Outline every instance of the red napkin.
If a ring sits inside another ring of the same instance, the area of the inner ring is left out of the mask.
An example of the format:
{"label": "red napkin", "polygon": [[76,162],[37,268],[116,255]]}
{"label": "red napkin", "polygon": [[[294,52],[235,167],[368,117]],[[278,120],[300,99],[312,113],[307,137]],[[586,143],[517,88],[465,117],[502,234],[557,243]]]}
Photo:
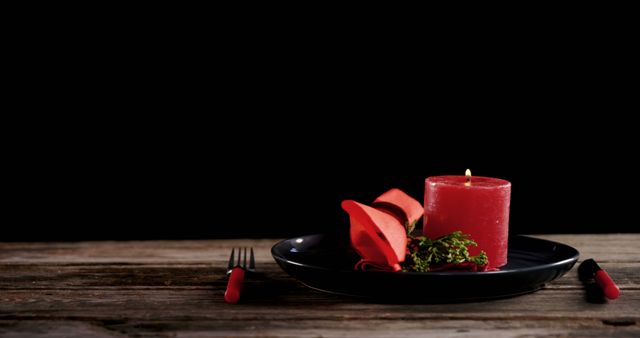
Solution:
{"label": "red napkin", "polygon": [[361,270],[397,271],[401,269],[399,263],[404,261],[406,252],[407,238],[405,223],[413,224],[422,216],[423,209],[419,202],[397,189],[391,189],[376,199],[371,207],[352,200],[346,200],[342,202],[342,208],[350,215],[350,225],[351,245],[362,258],[354,267]]}
{"label": "red napkin", "polygon": [[424,215],[424,209],[421,203],[409,196],[401,190],[394,188],[382,194],[373,202],[372,206],[380,210],[390,212],[407,228],[415,226],[415,223]]}

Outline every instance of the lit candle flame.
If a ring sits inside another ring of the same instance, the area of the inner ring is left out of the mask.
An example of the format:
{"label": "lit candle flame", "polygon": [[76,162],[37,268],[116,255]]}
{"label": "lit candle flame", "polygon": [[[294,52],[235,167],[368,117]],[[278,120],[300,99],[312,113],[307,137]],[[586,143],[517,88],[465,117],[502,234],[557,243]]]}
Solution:
{"label": "lit candle flame", "polygon": [[466,179],[465,186],[469,186],[471,185],[471,181],[472,175],[470,169],[466,169],[465,175]]}

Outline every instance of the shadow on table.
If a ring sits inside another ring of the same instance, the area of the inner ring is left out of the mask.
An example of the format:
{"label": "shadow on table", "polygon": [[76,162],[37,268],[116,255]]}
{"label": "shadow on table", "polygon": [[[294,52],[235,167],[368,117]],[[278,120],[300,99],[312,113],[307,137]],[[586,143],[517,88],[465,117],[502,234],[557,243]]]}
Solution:
{"label": "shadow on table", "polygon": [[243,289],[242,304],[266,304],[270,305],[279,304],[293,304],[313,302],[317,304],[336,303],[361,303],[384,304],[448,304],[485,302],[495,300],[512,298],[538,291],[539,289],[535,289],[516,294],[500,297],[483,298],[460,300],[424,298],[417,297],[407,298],[362,297],[332,293],[327,292],[309,287],[294,279],[278,272],[264,272],[260,273],[254,273],[247,277]]}

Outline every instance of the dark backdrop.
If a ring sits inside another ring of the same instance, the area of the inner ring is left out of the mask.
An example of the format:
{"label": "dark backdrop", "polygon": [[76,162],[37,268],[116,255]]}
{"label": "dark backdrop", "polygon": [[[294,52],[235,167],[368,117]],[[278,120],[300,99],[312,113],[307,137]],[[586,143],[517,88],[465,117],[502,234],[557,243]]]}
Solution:
{"label": "dark backdrop", "polygon": [[[512,181],[511,232],[516,233],[556,233],[635,232],[635,197],[624,196],[635,187],[636,176],[630,163],[635,155],[633,136],[625,130],[624,124],[602,120],[583,120],[580,128],[571,121],[560,123],[550,116],[516,121],[461,116],[448,112],[418,114],[412,118],[390,110],[380,118],[365,114],[350,123],[344,118],[328,118],[320,114],[305,114],[293,119],[273,113],[251,116],[239,113],[223,123],[212,115],[199,119],[144,117],[112,117],[59,129],[65,131],[52,133],[48,121],[40,121],[33,138],[23,138],[10,167],[17,169],[11,179],[16,188],[7,204],[2,240],[158,239],[246,237],[285,237],[316,232],[344,231],[349,221],[340,206],[340,200],[347,199],[369,202],[389,188],[398,187],[422,202],[425,178],[432,175],[461,174],[469,167],[475,175],[500,177]],[[434,117],[449,115],[446,121]]]}
{"label": "dark backdrop", "polygon": [[571,29],[532,25],[523,28],[431,29],[426,36],[369,32],[338,29],[331,34],[324,24],[309,30],[285,24],[255,27],[223,23],[213,31],[194,19],[180,32],[175,24],[163,29],[162,25],[143,24],[143,30],[105,24],[102,33],[69,24],[65,31],[35,28],[29,37],[12,36],[20,46],[11,49],[7,70],[12,72],[5,95],[12,101],[4,104],[2,161],[3,177],[2,240],[150,239],[161,238],[279,237],[345,228],[347,220],[339,205],[346,198],[367,202],[394,186],[422,201],[424,179],[429,175],[462,174],[467,167],[475,174],[505,178],[513,182],[511,231],[517,233],[637,231],[637,183],[637,125],[622,116],[637,110],[635,86],[637,57],[623,19],[605,31],[602,25],[561,23]]}

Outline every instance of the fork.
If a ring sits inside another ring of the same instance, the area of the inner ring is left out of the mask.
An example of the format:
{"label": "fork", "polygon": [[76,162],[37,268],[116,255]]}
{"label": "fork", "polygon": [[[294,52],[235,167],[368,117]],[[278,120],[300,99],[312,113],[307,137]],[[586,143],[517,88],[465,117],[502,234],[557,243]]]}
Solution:
{"label": "fork", "polygon": [[237,248],[237,263],[234,256],[236,249],[232,249],[228,265],[227,274],[229,278],[226,290],[224,296],[225,301],[230,304],[234,304],[238,302],[240,298],[240,294],[245,276],[245,272],[255,272],[255,260],[253,248],[250,248],[249,266],[247,269],[247,247],[244,248]]}

